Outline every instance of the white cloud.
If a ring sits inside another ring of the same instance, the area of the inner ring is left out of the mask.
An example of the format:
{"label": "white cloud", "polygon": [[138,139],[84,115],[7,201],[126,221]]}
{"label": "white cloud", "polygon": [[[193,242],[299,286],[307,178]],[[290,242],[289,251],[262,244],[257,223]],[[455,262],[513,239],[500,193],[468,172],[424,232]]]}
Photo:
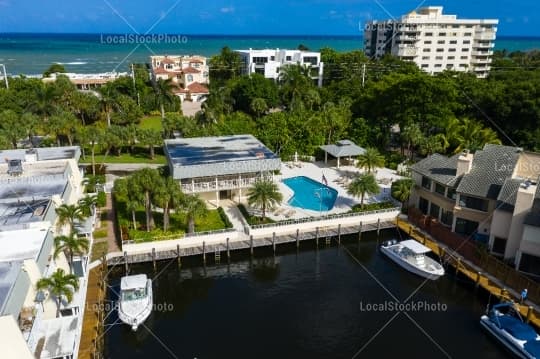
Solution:
{"label": "white cloud", "polygon": [[235,10],[236,9],[232,6],[228,6],[230,7],[223,7],[219,10],[223,13],[233,13]]}

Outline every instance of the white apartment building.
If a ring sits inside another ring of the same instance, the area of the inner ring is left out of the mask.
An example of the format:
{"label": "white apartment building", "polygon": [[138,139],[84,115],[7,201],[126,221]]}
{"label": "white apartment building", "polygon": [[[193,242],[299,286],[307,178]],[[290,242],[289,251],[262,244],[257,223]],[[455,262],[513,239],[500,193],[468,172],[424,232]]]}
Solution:
{"label": "white apartment building", "polygon": [[246,74],[258,73],[263,75],[267,78],[277,80],[279,77],[281,68],[286,65],[293,65],[297,64],[308,67],[310,72],[310,76],[316,84],[320,87],[322,86],[324,65],[321,61],[321,57],[319,52],[282,49],[250,49],[248,50],[234,50],[241,56],[243,63],[243,73]]}
{"label": "white apartment building", "polygon": [[391,54],[403,60],[415,62],[421,69],[429,73],[437,73],[445,70],[468,71],[475,73],[479,77],[486,77],[490,69],[496,35],[498,19],[458,19],[456,15],[443,14],[443,6],[429,6],[413,11],[396,20],[371,21],[366,24],[364,31],[364,48],[367,56],[379,58],[386,54]]}

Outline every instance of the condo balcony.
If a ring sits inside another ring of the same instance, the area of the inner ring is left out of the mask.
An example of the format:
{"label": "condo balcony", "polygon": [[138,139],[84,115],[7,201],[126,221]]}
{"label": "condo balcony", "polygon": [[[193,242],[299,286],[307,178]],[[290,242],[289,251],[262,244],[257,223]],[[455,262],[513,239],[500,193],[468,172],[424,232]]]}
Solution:
{"label": "condo balcony", "polygon": [[471,52],[472,56],[491,56],[495,53],[491,50],[486,50],[478,51],[480,50],[475,50]]}
{"label": "condo balcony", "polygon": [[204,178],[189,180],[183,180],[181,184],[183,192],[188,193],[197,193],[215,191],[227,190],[251,187],[257,180],[273,180],[272,174],[267,173],[261,175],[241,176],[225,176],[214,178]]}
{"label": "condo balcony", "polygon": [[496,33],[492,31],[476,31],[475,34],[474,38],[478,40],[488,40],[492,41],[495,40],[496,36]]}
{"label": "condo balcony", "polygon": [[398,45],[397,48],[397,56],[402,57],[413,57],[418,55],[418,49],[416,46],[404,45]]}

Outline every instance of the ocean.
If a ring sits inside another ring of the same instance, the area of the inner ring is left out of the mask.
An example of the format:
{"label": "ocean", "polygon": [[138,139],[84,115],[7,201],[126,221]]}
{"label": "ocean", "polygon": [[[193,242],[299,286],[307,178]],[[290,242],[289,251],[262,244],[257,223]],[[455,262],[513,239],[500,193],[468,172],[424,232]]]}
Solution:
{"label": "ocean", "polygon": [[[68,71],[78,73],[123,72],[128,71],[130,63],[141,63],[148,62],[148,57],[154,54],[200,54],[206,56],[217,54],[223,46],[228,46],[233,49],[264,48],[297,48],[300,43],[315,51],[325,47],[330,47],[338,51],[347,51],[363,49],[362,36],[267,36],[253,35],[249,36],[215,35],[157,35],[138,38],[133,35],[69,34],[0,34],[0,64],[4,64],[8,74],[15,75],[23,74],[30,75],[42,74],[52,63],[62,63]],[[509,51],[540,49],[540,38],[522,37],[499,37],[496,41],[495,49],[500,50],[505,49]]]}

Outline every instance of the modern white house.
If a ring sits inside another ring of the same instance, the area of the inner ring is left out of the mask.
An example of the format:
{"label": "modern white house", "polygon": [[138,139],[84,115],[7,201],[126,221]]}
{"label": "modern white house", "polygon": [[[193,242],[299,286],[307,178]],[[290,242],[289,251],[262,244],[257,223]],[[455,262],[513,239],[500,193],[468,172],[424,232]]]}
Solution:
{"label": "modern white house", "polygon": [[246,50],[235,50],[241,57],[243,64],[242,73],[247,75],[255,73],[262,74],[266,78],[277,80],[280,74],[280,69],[287,65],[293,65],[297,64],[309,67],[310,76],[316,84],[320,87],[322,86],[324,64],[321,60],[321,56],[319,52],[284,49],[250,49]]}
{"label": "modern white house", "polygon": [[188,138],[165,140],[165,151],[171,175],[180,182],[184,193],[198,194],[204,199],[218,206],[221,200],[229,199],[239,202],[246,197],[248,188],[252,186],[255,181],[262,178],[273,179],[275,172],[281,170],[281,159],[252,135],[232,135],[216,137]]}
{"label": "modern white house", "polygon": [[209,69],[206,57],[195,55],[157,55],[150,57],[150,61],[154,80],[163,79],[163,80],[170,79],[179,87],[175,90],[175,94],[180,97],[182,101],[187,100],[198,101],[209,93],[208,89],[209,79]]}
{"label": "modern white house", "polygon": [[405,15],[398,19],[366,22],[364,33],[364,49],[367,56],[379,58],[386,54],[390,54],[398,57],[403,60],[414,62],[423,70],[429,73],[437,73],[445,70],[464,71],[469,71],[480,77],[486,77],[490,70],[498,23],[498,19],[458,19],[456,15],[443,14],[443,6],[430,6],[420,8]]}
{"label": "modern white house", "polygon": [[524,272],[540,275],[540,188],[539,184],[540,170],[540,153],[524,152],[522,148],[499,145],[488,145],[474,153],[466,152],[449,157],[434,154],[414,164],[411,168],[415,185],[411,194],[410,205],[417,208],[424,214],[429,216],[452,231],[487,244],[491,253],[514,263],[515,267]]}

